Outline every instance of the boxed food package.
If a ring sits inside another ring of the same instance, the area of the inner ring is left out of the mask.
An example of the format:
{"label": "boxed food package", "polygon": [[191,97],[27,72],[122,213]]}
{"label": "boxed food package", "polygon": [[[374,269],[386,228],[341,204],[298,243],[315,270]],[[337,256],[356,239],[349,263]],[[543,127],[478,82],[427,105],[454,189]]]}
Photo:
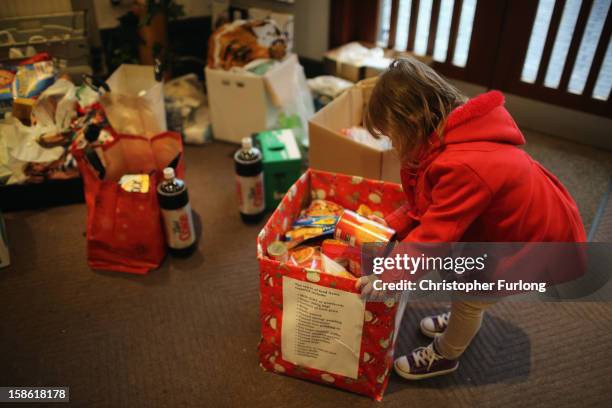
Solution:
{"label": "boxed food package", "polygon": [[368,44],[357,42],[352,42],[328,51],[324,54],[324,63],[325,69],[328,74],[340,77],[348,80],[354,82],[367,78],[378,76],[395,59],[404,56],[408,56],[415,58],[428,65],[432,63],[433,59],[428,56],[419,56],[411,53],[385,49]]}
{"label": "boxed food package", "polygon": [[308,120],[314,113],[313,101],[305,79],[304,71],[294,53],[283,60],[271,66],[264,74],[260,75],[241,68],[229,70],[206,68],[205,72],[211,122],[214,136],[217,139],[237,143],[244,137],[279,126],[282,117],[295,116],[299,118],[300,126],[306,130]]}
{"label": "boxed food package", "polygon": [[257,141],[262,151],[264,176],[265,200],[267,209],[274,209],[283,197],[289,188],[299,177],[302,172],[302,156],[297,142],[292,130],[288,129],[261,132],[257,136]]}
{"label": "boxed food package", "polygon": [[400,186],[396,184],[311,169],[301,176],[289,190],[258,236],[257,248],[260,271],[260,300],[261,340],[258,348],[261,367],[268,371],[300,378],[347,390],[381,400],[392,369],[394,345],[405,306],[405,298],[380,302],[364,302],[355,288],[355,278],[327,273],[274,257],[267,248],[281,239],[311,201],[323,199],[355,212],[362,206],[367,206],[371,211],[387,215],[403,204],[405,197]]}
{"label": "boxed food package", "polygon": [[400,161],[395,151],[389,148],[382,150],[374,146],[362,143],[346,136],[343,131],[362,124],[362,115],[376,80],[372,78],[360,82],[343,93],[315,114],[309,121],[309,163],[312,168],[355,175],[369,178],[395,182],[400,182]]}

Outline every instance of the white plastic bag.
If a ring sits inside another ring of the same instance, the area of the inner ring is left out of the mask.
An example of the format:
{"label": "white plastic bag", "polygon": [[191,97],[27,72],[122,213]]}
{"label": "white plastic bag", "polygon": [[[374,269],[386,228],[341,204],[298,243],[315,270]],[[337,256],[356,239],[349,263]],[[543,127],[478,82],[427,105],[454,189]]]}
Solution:
{"label": "white plastic bag", "polygon": [[327,96],[333,99],[341,93],[355,84],[349,81],[335,76],[327,75],[323,75],[307,80],[308,85],[311,91],[318,94]]}
{"label": "white plastic bag", "polygon": [[45,163],[57,160],[61,157],[65,150],[61,146],[50,148],[45,148],[39,145],[38,138],[42,135],[51,133],[55,130],[55,126],[44,126],[39,124],[29,127],[24,125],[18,120],[12,117],[9,117],[0,122],[0,177],[7,179],[6,184],[20,183],[28,179],[23,172],[23,168],[26,163]]}
{"label": "white plastic bag", "polygon": [[56,133],[61,133],[68,130],[71,122],[77,116],[76,107],[76,88],[74,84],[67,80],[60,78],[51,86],[44,91],[36,101],[32,110],[32,114],[38,124],[44,127],[54,128]]}
{"label": "white plastic bag", "polygon": [[114,130],[121,134],[141,135],[147,137],[151,137],[167,130],[163,90],[163,84],[155,79],[153,66],[123,64],[112,74],[106,82],[110,86],[110,91],[102,95],[100,100],[109,121]]}
{"label": "white plastic bag", "polygon": [[[301,132],[297,132],[298,138],[303,145],[308,145],[307,139],[308,121],[314,114],[314,106],[312,96],[306,80],[303,68],[299,63],[295,54],[292,54],[288,59],[288,64],[280,64],[270,69],[264,77],[267,91],[273,104],[279,111],[279,118],[282,113],[286,116],[298,116],[301,123]],[[281,127],[285,127],[282,123],[278,123]]]}

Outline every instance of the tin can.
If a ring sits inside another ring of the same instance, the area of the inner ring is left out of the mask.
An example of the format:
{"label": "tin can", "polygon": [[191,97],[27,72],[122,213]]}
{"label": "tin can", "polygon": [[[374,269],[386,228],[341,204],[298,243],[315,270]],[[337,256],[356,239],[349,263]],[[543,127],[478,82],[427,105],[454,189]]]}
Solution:
{"label": "tin can", "polygon": [[368,219],[350,210],[345,210],[337,223],[334,235],[335,239],[345,242],[354,247],[362,248],[363,244],[375,242],[389,243],[396,234],[395,230],[374,221]]}
{"label": "tin can", "polygon": [[268,245],[267,250],[268,256],[273,259],[280,262],[285,263],[289,260],[287,245],[281,241],[275,241]]}

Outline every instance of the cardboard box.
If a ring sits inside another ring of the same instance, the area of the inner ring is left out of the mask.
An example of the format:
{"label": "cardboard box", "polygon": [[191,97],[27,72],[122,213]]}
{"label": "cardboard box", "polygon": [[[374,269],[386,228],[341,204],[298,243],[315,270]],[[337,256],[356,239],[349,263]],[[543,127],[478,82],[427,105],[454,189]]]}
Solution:
{"label": "cardboard box", "polygon": [[360,143],[348,138],[340,133],[341,129],[348,128],[361,125],[363,112],[376,80],[364,80],[342,94],[314,115],[309,122],[309,136],[310,140],[309,155],[309,164],[311,168],[360,176],[368,178],[396,182],[400,182],[400,164],[398,156],[394,150],[382,151]]}
{"label": "cardboard box", "polygon": [[273,130],[260,133],[256,136],[258,144],[261,149],[263,158],[264,184],[266,208],[270,210],[276,207],[292,184],[299,178],[302,172],[302,158],[298,144],[292,130],[288,129],[281,130]]}
{"label": "cardboard box", "polygon": [[[385,70],[394,59],[402,57],[410,57],[415,58],[424,63],[430,66],[434,59],[428,56],[421,56],[406,52],[402,52],[387,49],[383,50],[384,58],[377,60],[370,60],[359,63],[349,63],[340,61],[338,57],[343,46],[325,52],[324,59],[324,66],[326,71],[331,75],[337,76],[355,82],[368,78],[378,76],[381,72]],[[359,43],[366,48],[374,48],[373,44]]]}
{"label": "cardboard box", "polygon": [[[233,71],[205,68],[206,82],[213,133],[215,139],[238,143],[244,137],[267,130],[275,126],[280,113],[283,108],[293,103],[298,99],[301,90],[300,86],[307,88],[304,78],[302,86],[300,77],[304,77],[303,70],[295,54],[292,54],[271,68],[263,75],[257,75],[249,72],[237,70]],[[310,110],[314,110],[311,99]]]}

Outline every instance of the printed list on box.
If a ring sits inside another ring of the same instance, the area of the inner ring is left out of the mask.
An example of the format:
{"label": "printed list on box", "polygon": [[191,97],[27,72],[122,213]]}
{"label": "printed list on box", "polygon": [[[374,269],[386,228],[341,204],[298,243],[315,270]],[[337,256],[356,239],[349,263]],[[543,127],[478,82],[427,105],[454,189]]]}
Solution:
{"label": "printed list on box", "polygon": [[283,307],[281,348],[283,359],[298,365],[317,369],[355,379],[357,378],[365,305],[357,294],[302,281],[283,276]]}

